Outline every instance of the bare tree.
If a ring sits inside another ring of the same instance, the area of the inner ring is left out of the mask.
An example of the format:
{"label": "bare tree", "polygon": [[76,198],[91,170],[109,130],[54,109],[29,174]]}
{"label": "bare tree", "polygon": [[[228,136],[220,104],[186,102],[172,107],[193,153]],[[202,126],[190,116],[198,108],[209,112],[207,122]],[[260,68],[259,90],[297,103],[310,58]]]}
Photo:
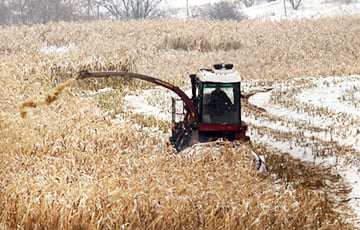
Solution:
{"label": "bare tree", "polygon": [[68,0],[69,4],[74,10],[74,12],[78,18],[89,20],[93,19],[97,19],[100,18],[100,14],[99,9],[100,5],[97,4],[96,0]]}
{"label": "bare tree", "polygon": [[7,5],[4,0],[0,0],[0,26],[3,25],[7,25],[11,23],[11,13]]}
{"label": "bare tree", "polygon": [[127,19],[132,18],[136,19],[155,18],[163,15],[163,11],[159,9],[159,5],[163,0],[97,0],[95,3],[103,7],[113,16],[118,19]]}
{"label": "bare tree", "polygon": [[208,4],[202,8],[200,8],[196,11],[198,11],[195,16],[198,17],[203,17],[211,19],[220,20],[226,20],[228,19],[240,21],[243,17],[240,12],[236,7],[236,3],[232,3],[228,1],[222,1],[217,3],[212,4]]}
{"label": "bare tree", "polygon": [[12,14],[12,23],[17,24],[27,24],[46,23],[50,21],[71,20],[74,18],[74,12],[71,6],[70,1],[54,0],[8,0],[9,9]]}
{"label": "bare tree", "polygon": [[301,0],[289,0],[289,1],[291,4],[293,9],[296,10],[298,9],[301,3]]}

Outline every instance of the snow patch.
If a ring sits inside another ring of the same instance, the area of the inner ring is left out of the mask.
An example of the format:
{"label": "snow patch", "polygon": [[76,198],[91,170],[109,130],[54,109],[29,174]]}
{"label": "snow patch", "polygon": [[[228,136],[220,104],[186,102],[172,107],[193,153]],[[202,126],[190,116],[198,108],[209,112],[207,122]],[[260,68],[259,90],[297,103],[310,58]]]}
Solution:
{"label": "snow patch", "polygon": [[51,46],[46,45],[42,47],[41,46],[40,52],[44,53],[45,54],[62,54],[67,53],[67,52],[76,50],[76,46],[75,45],[70,43],[71,44],[69,44],[65,46],[60,46],[60,47],[53,45],[49,45]]}
{"label": "snow patch", "polygon": [[[274,84],[274,89],[268,92],[258,93],[249,98],[249,103],[262,108],[277,120],[266,120],[267,117],[257,116],[243,116],[243,119],[250,125],[249,134],[252,140],[268,145],[283,152],[288,153],[295,158],[332,168],[332,170],[342,176],[347,183],[351,186],[352,190],[349,196],[349,203],[357,216],[360,216],[360,203],[358,197],[360,193],[360,157],[351,153],[347,154],[323,156],[317,156],[314,152],[316,144],[316,138],[327,143],[333,142],[345,147],[349,147],[356,151],[360,151],[360,130],[358,130],[360,113],[358,109],[360,101],[355,100],[359,98],[360,80],[360,75],[336,77],[318,78],[311,79],[315,87],[307,88],[300,85],[290,85],[286,88],[280,84],[278,85]],[[277,103],[271,100],[272,94],[281,95],[277,92],[285,92],[290,91],[294,87],[303,89],[299,91],[295,91],[292,99],[299,103],[299,106],[307,106],[314,109],[321,108],[331,113],[316,114],[311,111],[298,112],[294,109],[285,105]],[[278,138],[259,132],[257,127],[265,127],[269,129],[293,133],[286,139]],[[340,116],[348,116],[345,118],[351,118],[354,124],[348,124],[347,119],[340,119]],[[297,135],[298,138],[305,138],[306,144],[291,137]],[[295,122],[308,125],[312,130],[304,125],[304,127],[297,126]]]}

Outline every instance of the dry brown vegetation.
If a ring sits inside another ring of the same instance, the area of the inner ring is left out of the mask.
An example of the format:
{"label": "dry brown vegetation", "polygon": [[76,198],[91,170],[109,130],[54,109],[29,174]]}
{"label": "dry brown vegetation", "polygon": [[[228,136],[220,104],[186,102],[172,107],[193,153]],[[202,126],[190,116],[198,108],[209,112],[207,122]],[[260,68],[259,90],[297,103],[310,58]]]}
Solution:
{"label": "dry brown vegetation", "polygon": [[[246,79],[268,79],[307,76],[352,74],[359,73],[360,23],[359,18],[345,17],[328,19],[272,22],[244,21],[240,22],[186,21],[144,21],[61,23],[34,26],[4,27],[0,29],[0,177],[0,228],[7,229],[198,229],[301,229],[325,228],[330,229],[351,228],[351,214],[346,206],[334,198],[347,195],[346,187],[338,176],[319,166],[308,165],[285,156],[279,156],[270,148],[257,145],[258,151],[268,154],[269,174],[260,174],[254,170],[250,150],[247,146],[234,144],[189,149],[177,155],[167,144],[166,122],[150,117],[131,116],[129,122],[118,122],[116,118],[126,119],[128,110],[122,100],[124,95],[151,86],[135,81],[82,81],[64,89],[79,70],[128,70],[155,76],[183,86],[188,85],[188,74],[217,62],[232,62]],[[105,87],[113,88],[109,93],[92,95],[91,93]],[[341,189],[342,194],[333,188],[334,183]]]}

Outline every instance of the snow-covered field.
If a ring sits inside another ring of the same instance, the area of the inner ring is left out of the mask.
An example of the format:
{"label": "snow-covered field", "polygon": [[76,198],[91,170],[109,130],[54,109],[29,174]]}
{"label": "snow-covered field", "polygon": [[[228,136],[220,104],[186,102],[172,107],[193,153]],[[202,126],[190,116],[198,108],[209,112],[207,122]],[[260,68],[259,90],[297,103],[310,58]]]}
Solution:
{"label": "snow-covered field", "polygon": [[[250,104],[263,108],[267,112],[245,111],[243,118],[250,126],[250,136],[253,141],[263,143],[302,160],[324,165],[343,177],[352,188],[350,195],[350,204],[359,217],[360,215],[360,204],[359,200],[360,188],[360,159],[359,155],[360,151],[359,106],[359,99],[360,75],[345,77],[311,78],[294,80],[290,82],[280,82],[273,84],[273,90],[263,93],[256,94],[249,99]],[[246,87],[251,88],[251,84]]]}
{"label": "snow-covered field", "polygon": [[335,2],[337,1],[313,0],[302,0],[298,9],[294,10],[289,2],[281,0],[277,0],[269,3],[264,3],[247,8],[243,8],[242,11],[247,18],[252,19],[256,19],[261,18],[267,20],[293,19],[310,18],[331,17],[335,16],[350,15],[355,15],[360,13],[360,3],[354,1],[350,4],[340,3],[341,1]]}
{"label": "snow-covered field", "polygon": [[[268,82],[264,89],[273,88],[269,91],[257,93],[249,98],[249,106],[243,105],[242,118],[249,126],[248,134],[254,143],[265,145],[283,153],[310,163],[319,164],[332,169],[333,173],[341,175],[352,190],[349,197],[349,203],[360,219],[360,173],[359,169],[360,163],[360,122],[358,109],[360,105],[360,75],[319,78],[306,78],[291,80]],[[135,112],[155,115],[165,119],[170,119],[170,96],[177,96],[170,91],[155,88],[147,91],[137,97],[131,96],[126,97],[126,101]],[[249,81],[244,81],[242,86],[245,94],[256,89],[261,89],[263,82]]]}

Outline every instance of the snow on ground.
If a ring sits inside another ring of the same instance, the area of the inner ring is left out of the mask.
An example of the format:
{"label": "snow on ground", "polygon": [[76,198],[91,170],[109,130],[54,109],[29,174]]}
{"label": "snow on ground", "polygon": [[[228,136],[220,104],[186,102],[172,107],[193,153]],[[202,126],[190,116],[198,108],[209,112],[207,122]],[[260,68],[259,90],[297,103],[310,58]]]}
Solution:
{"label": "snow on ground", "polygon": [[[279,117],[287,123],[286,129],[298,126],[291,121],[300,121],[302,125],[320,129],[321,131],[314,132],[311,130],[302,132],[306,136],[314,136],[325,141],[336,141],[343,145],[350,146],[359,151],[360,151],[360,138],[358,129],[360,113],[358,110],[359,103],[351,99],[353,94],[357,94],[357,89],[360,89],[360,76],[352,76],[344,79],[344,77],[331,77],[313,80],[313,83],[316,83],[316,87],[308,89],[296,94],[296,98],[293,99],[296,104],[296,108],[282,104],[276,103],[270,99],[272,94],[280,94],[283,92],[290,91],[293,86],[287,87],[281,86],[281,90],[276,88],[274,90],[264,93],[259,93],[250,98],[250,103],[265,109],[270,114]],[[351,97],[348,101],[344,99],[348,93]],[[279,126],[276,128],[284,130],[284,126]],[[303,87],[297,83],[296,88]],[[289,96],[287,94],[284,99]]]}
{"label": "snow on ground", "polygon": [[[349,203],[359,218],[360,216],[360,203],[358,197],[360,193],[360,173],[359,169],[360,163],[360,145],[359,118],[360,114],[358,110],[360,103],[358,99],[358,89],[360,89],[360,76],[320,78],[311,80],[311,84],[307,87],[296,84],[285,88],[275,84],[272,91],[256,94],[249,99],[250,103],[266,110],[265,114],[260,114],[256,117],[249,114],[243,116],[244,120],[250,125],[250,136],[253,141],[269,145],[285,153],[289,153],[293,157],[306,161],[312,162],[332,168],[333,172],[342,176],[352,189],[349,198],[352,198]],[[328,153],[319,157],[318,152],[317,145],[326,145]],[[353,152],[338,153],[335,144],[344,148],[350,148]],[[288,138],[277,138],[276,132],[289,132]],[[302,88],[289,97],[285,92],[291,92],[293,88]],[[271,131],[265,135],[260,131],[264,126]],[[294,103],[305,111],[299,112],[294,108]],[[303,126],[297,126],[297,131],[288,128],[296,126],[300,121]],[[282,93],[285,100],[278,100],[273,97],[282,97]],[[295,102],[286,105],[287,100]],[[314,113],[314,110],[319,110],[319,113]],[[259,120],[268,120],[265,122],[259,122]],[[353,123],[347,123],[351,119]],[[295,139],[290,136],[298,136]],[[302,139],[298,142],[298,138]]]}
{"label": "snow on ground", "polygon": [[294,10],[289,2],[290,1],[285,1],[285,5],[283,0],[271,1],[273,2],[264,3],[250,7],[242,9],[243,14],[250,19],[255,19],[259,18],[267,20],[293,19],[308,18],[333,17],[333,16],[350,15],[360,14],[360,3],[355,2],[350,4],[331,3],[327,3],[327,1],[321,0],[302,0],[300,5],[298,9]]}
{"label": "snow on ground", "polygon": [[40,52],[44,53],[45,54],[63,54],[70,51],[76,50],[76,46],[75,45],[70,43],[71,44],[69,44],[65,46],[60,46],[60,47],[53,45],[44,45],[42,48],[41,46]]}
{"label": "snow on ground", "polygon": [[127,105],[131,107],[134,113],[141,113],[147,115],[153,115],[160,119],[171,120],[171,111],[170,109],[171,97],[175,97],[177,95],[171,95],[171,93],[164,93],[161,91],[165,91],[164,88],[159,89],[158,87],[156,88],[143,91],[143,93],[139,95],[127,95],[125,98]]}
{"label": "snow on ground", "polygon": [[[329,17],[345,15],[360,15],[360,1],[353,1],[347,4],[343,1],[315,0],[302,0],[298,9],[294,11],[290,2],[286,0],[284,5],[284,0],[277,0],[269,2],[265,0],[257,0],[252,7],[246,7],[243,4],[240,9],[243,15],[249,19],[279,20],[284,19],[318,18],[323,17]],[[186,18],[186,6],[187,2],[186,0],[178,1],[172,1],[168,0],[163,3],[164,8],[175,8],[180,9],[178,17],[182,18]],[[192,7],[212,3],[216,3],[222,0],[188,0],[189,7],[191,14]]]}

